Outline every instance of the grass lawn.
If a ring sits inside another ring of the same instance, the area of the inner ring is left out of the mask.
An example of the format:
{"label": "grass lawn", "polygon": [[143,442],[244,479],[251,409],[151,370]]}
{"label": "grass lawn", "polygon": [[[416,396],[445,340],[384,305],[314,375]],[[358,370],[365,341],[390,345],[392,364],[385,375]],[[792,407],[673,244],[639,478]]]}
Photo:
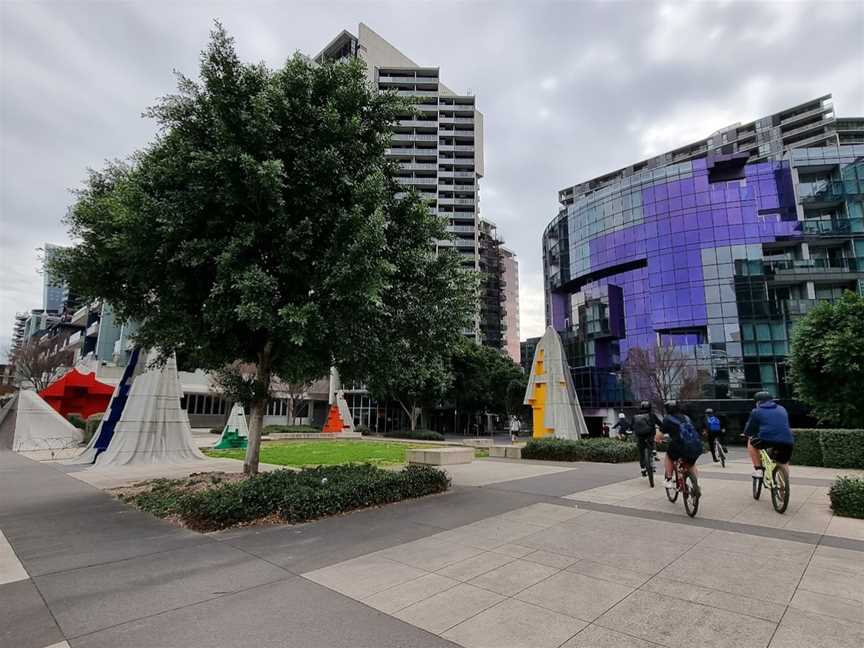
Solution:
{"label": "grass lawn", "polygon": [[[270,442],[262,444],[260,455],[260,462],[279,465],[303,466],[332,465],[350,463],[370,463],[376,465],[396,464],[405,463],[406,451],[410,448],[436,447],[420,443],[415,444],[354,441],[309,441],[307,442]],[[228,450],[204,450],[208,456],[221,458],[244,459],[245,449],[230,449]]]}

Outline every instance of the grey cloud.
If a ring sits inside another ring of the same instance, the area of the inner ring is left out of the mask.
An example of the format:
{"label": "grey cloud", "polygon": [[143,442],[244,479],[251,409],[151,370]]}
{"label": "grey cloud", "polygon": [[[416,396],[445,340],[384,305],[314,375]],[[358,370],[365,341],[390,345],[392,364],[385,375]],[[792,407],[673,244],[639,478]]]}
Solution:
{"label": "grey cloud", "polygon": [[[500,232],[520,257],[523,337],[540,334],[543,324],[539,234],[557,211],[557,190],[642,158],[645,141],[629,126],[663,129],[663,143],[684,144],[683,123],[705,125],[702,137],[721,124],[708,123],[709,118],[742,121],[832,91],[839,114],[864,115],[864,6],[859,2],[813,3],[489,2],[391,2],[177,3],[136,1],[120,3],[4,3],[2,29],[2,174],[0,192],[0,348],[8,337],[14,311],[37,306],[41,295],[35,249],[47,241],[62,243],[67,239],[60,221],[87,166],[100,166],[105,158],[123,157],[148,142],[154,125],[138,116],[156,97],[174,90],[173,67],[193,75],[213,19],[220,18],[235,37],[242,58],[277,65],[297,50],[313,55],[343,27],[353,31],[362,20],[421,64],[441,66],[443,81],[456,90],[474,92],[486,119],[486,176],[481,185],[481,213],[498,224]],[[544,79],[555,79],[554,88],[541,88]]]}

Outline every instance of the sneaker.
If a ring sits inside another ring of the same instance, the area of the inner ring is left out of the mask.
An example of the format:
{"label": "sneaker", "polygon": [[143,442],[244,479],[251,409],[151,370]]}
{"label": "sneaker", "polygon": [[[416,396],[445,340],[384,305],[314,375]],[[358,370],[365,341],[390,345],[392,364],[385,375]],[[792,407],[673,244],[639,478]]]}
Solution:
{"label": "sneaker", "polygon": [[653,456],[654,462],[659,462],[659,456],[655,453]]}
{"label": "sneaker", "polygon": [[676,486],[675,482],[671,479],[665,479],[664,482],[664,488],[668,489],[673,490],[677,487]]}
{"label": "sneaker", "polygon": [[764,477],[764,469],[761,467],[757,467],[759,468],[755,468],[752,474],[753,478],[759,479],[763,479]]}
{"label": "sneaker", "polygon": [[647,475],[647,471],[646,469],[642,469],[641,471],[641,475],[642,477],[646,477]]}

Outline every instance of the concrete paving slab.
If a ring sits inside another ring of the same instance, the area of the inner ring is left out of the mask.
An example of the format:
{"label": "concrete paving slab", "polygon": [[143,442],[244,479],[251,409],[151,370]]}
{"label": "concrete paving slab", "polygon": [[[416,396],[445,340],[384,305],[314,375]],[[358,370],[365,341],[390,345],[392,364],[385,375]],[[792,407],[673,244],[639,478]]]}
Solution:
{"label": "concrete paving slab", "polygon": [[851,623],[832,617],[819,615],[797,609],[790,609],[783,618],[768,648],[860,648],[864,643],[864,627],[860,624]]}
{"label": "concrete paving slab", "polygon": [[561,648],[643,648],[661,645],[604,628],[595,624],[591,624],[561,646]]}
{"label": "concrete paving slab", "polygon": [[[544,474],[519,478],[514,477],[512,481],[494,482],[491,487],[497,490],[542,496],[559,497],[595,488],[600,485],[616,483],[638,473],[638,464],[610,464],[568,463],[563,469],[550,474]],[[546,462],[540,465],[550,467],[557,467],[558,462]],[[494,461],[494,463],[505,463],[502,461]],[[475,461],[474,466],[482,462]],[[520,465],[538,465],[524,463]]]}
{"label": "concrete paving slab", "polygon": [[378,553],[353,559],[303,574],[304,578],[356,599],[363,599],[391,587],[397,586],[425,575],[428,572],[386,558]]}
{"label": "concrete paving slab", "polygon": [[845,620],[860,625],[864,624],[864,604],[859,601],[847,600],[839,596],[816,593],[799,588],[788,605],[791,609],[802,610],[816,614]]}
{"label": "concrete paving slab", "polygon": [[377,555],[426,571],[435,571],[483,553],[481,549],[449,542],[442,541],[434,537],[417,540],[380,551]]}
{"label": "concrete paving slab", "polygon": [[587,622],[593,621],[631,593],[635,588],[566,571],[562,571],[527,589],[516,595],[519,600],[556,612],[574,617]]}
{"label": "concrete paving slab", "polygon": [[517,559],[474,578],[470,580],[470,584],[507,596],[513,596],[519,592],[541,581],[558,572],[557,568],[547,566],[534,562]]}
{"label": "concrete paving slab", "polygon": [[786,606],[782,604],[772,603],[763,599],[754,599],[691,584],[668,579],[661,576],[653,578],[643,586],[643,590],[656,592],[671,597],[702,604],[736,613],[743,614],[775,623],[779,622],[786,610]]}
{"label": "concrete paving slab", "polygon": [[28,579],[29,575],[21,563],[12,547],[0,529],[0,585]]}
{"label": "concrete paving slab", "polygon": [[444,468],[456,486],[483,486],[532,477],[550,475],[568,471],[569,467],[527,464],[498,461],[492,461],[476,460],[469,464],[455,465],[449,465]]}
{"label": "concrete paving slab", "polygon": [[524,556],[524,559],[530,561],[545,565],[559,569],[565,569],[579,560],[578,558],[552,552],[546,550],[540,549],[531,552]]}
{"label": "concrete paving slab", "polygon": [[70,641],[72,648],[237,648],[358,648],[456,648],[455,644],[378,612],[365,605],[301,578],[293,578],[167,612],[114,627]]}
{"label": "concrete paving slab", "polygon": [[567,567],[567,571],[580,574],[607,581],[635,588],[639,587],[651,577],[647,574],[628,570],[587,560],[580,560]]}
{"label": "concrete paving slab", "polygon": [[698,646],[702,648],[765,648],[776,627],[775,623],[641,590],[635,592],[596,621],[597,625],[668,646]]}
{"label": "concrete paving slab", "polygon": [[428,598],[401,610],[394,615],[396,618],[433,633],[440,634],[505,599],[502,596],[486,590],[463,583],[451,589]]}
{"label": "concrete paving slab", "polygon": [[858,573],[850,571],[842,571],[809,565],[800,583],[800,589],[816,593],[850,600],[864,604],[864,581]]}
{"label": "concrete paving slab", "polygon": [[516,559],[508,555],[495,552],[484,552],[470,558],[447,566],[437,572],[439,574],[459,581],[466,582],[480,575],[512,562]]}
{"label": "concrete paving slab", "polygon": [[41,576],[34,579],[66,637],[74,637],[132,620],[289,577],[288,573],[273,565],[227,546],[214,543],[204,553],[196,546],[165,553]]}
{"label": "concrete paving slab", "polygon": [[442,636],[468,648],[556,648],[585,626],[585,622],[513,599],[508,599],[482,612],[447,631]]}
{"label": "concrete paving slab", "polygon": [[501,545],[492,550],[496,553],[500,553],[513,558],[521,558],[533,551],[531,548],[516,544],[506,543],[508,544]]}
{"label": "concrete paving slab", "polygon": [[819,545],[816,548],[810,562],[810,566],[854,573],[864,576],[864,557],[861,552]]}
{"label": "concrete paving slab", "polygon": [[511,511],[500,515],[502,519],[521,522],[545,527],[554,525],[561,522],[578,517],[588,512],[579,509],[574,505],[558,505],[543,503],[539,503]]}
{"label": "concrete paving slab", "polygon": [[806,565],[798,562],[781,560],[777,557],[770,559],[759,556],[724,551],[716,548],[698,545],[660,572],[661,577],[755,599],[761,599],[785,605],[790,601],[800,580]]}
{"label": "concrete paving slab", "polygon": [[21,580],[14,582],[0,585],[0,638],[0,646],[11,648],[41,648],[62,641],[64,637],[32,581],[28,580]]}
{"label": "concrete paving slab", "polygon": [[459,585],[460,581],[445,577],[438,574],[427,574],[418,578],[382,591],[363,599],[363,602],[372,607],[388,614],[392,614],[408,606]]}

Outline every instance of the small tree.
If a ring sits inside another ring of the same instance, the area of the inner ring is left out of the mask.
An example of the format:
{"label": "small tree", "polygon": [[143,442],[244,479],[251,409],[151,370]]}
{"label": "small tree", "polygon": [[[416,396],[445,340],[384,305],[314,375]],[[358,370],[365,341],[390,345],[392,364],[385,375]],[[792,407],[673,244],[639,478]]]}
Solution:
{"label": "small tree", "polygon": [[73,355],[70,351],[54,350],[37,339],[30,339],[16,347],[10,354],[10,363],[15,367],[16,375],[16,383],[29,382],[37,391],[41,391],[63,375],[72,365]]}
{"label": "small tree", "polygon": [[637,399],[650,401],[661,412],[664,404],[667,400],[695,398],[699,396],[705,377],[696,369],[694,360],[672,345],[655,345],[648,348],[634,347],[629,350],[623,366],[624,379]]}
{"label": "small tree", "polygon": [[[405,99],[371,88],[360,60],[315,65],[298,54],[277,70],[241,63],[228,35],[218,23],[202,59],[199,82],[180,76],[177,94],[165,97],[147,113],[162,129],[155,142],[126,163],[110,163],[103,172],[92,172],[67,218],[76,246],[51,258],[50,269],[89,297],[100,297],[111,303],[119,318],[141,322],[135,341],[142,346],[181,354],[197,367],[214,371],[238,361],[255,364],[249,440],[244,471],[257,473],[263,417],[273,375],[289,381],[309,381],[326,374],[332,365],[356,368],[363,364],[364,344],[380,317],[382,292],[395,271],[387,255],[387,233],[396,191],[395,168],[385,157],[395,119],[411,109]],[[412,239],[409,244],[426,251],[433,241]]]}
{"label": "small tree", "polygon": [[448,238],[443,220],[432,214],[421,202],[408,202],[394,206],[387,235],[388,257],[393,265],[393,275],[382,291],[381,319],[369,338],[375,349],[368,357],[367,381],[370,392],[378,399],[398,402],[408,417],[411,430],[415,430],[422,407],[430,405],[443,397],[452,380],[449,357],[454,347],[462,337],[462,331],[469,325],[476,301],[476,279],[461,268],[458,254],[450,248],[421,247],[423,241],[443,240]]}
{"label": "small tree", "polygon": [[823,423],[859,428],[864,417],[864,297],[846,291],[835,304],[823,303],[818,305],[796,324],[793,330],[789,363],[789,377],[798,398],[812,407],[813,414]]}

